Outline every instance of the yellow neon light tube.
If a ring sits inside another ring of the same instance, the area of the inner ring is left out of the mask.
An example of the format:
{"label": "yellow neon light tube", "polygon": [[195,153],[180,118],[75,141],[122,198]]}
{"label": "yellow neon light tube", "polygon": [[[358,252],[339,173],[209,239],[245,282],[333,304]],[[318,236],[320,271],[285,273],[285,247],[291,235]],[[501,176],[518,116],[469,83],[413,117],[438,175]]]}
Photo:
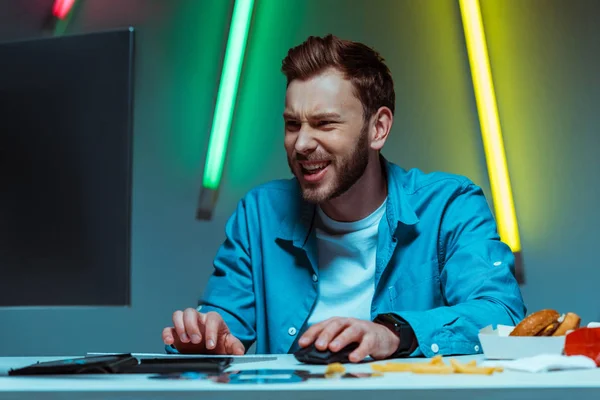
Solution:
{"label": "yellow neon light tube", "polygon": [[476,99],[482,133],[483,142],[499,234],[502,240],[509,245],[513,252],[520,252],[521,248],[519,233],[508,170],[490,67],[479,2],[478,0],[459,0]]}

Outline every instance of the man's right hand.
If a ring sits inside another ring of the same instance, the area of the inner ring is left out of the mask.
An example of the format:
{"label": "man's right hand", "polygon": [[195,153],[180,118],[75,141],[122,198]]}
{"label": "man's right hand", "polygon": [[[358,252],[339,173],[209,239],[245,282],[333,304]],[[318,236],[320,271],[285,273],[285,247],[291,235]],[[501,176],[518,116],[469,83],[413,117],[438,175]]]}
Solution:
{"label": "man's right hand", "polygon": [[232,335],[226,324],[220,315],[215,312],[201,313],[193,308],[189,308],[183,311],[177,311],[173,313],[173,326],[164,328],[162,335],[165,345],[172,345],[181,353],[237,355],[243,355],[246,349],[239,339]]}

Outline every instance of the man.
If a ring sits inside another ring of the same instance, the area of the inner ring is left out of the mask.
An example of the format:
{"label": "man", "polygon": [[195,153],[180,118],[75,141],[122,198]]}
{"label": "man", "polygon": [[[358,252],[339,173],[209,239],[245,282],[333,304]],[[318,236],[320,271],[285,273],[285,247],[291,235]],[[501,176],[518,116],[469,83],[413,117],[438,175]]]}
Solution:
{"label": "man", "polygon": [[289,166],[295,178],[267,183],[247,193],[226,225],[226,239],[216,256],[213,271],[200,307],[173,313],[173,326],[163,329],[163,339],[168,348],[187,353],[242,354],[255,341],[258,353],[288,353],[315,343],[316,349],[338,351],[351,343],[360,344],[348,358],[355,363],[370,355],[376,359],[406,356],[424,356],[479,353],[478,330],[489,324],[516,324],[526,312],[514,274],[514,258],[509,248],[498,237],[496,226],[481,189],[464,177],[442,173],[425,174],[418,170],[405,171],[380,155],[393,123],[395,96],[391,74],[378,53],[363,44],[342,40],[330,35],[323,38],[312,37],[290,51],[281,66],[288,83],[285,101],[285,145]]}

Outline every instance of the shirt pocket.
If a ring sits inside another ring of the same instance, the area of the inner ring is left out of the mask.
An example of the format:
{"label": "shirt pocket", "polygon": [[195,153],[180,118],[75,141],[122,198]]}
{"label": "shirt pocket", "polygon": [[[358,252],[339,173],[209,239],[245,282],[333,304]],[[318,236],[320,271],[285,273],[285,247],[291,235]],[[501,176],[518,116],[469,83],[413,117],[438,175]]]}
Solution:
{"label": "shirt pocket", "polygon": [[388,295],[390,306],[394,311],[416,311],[427,310],[445,305],[444,304],[443,297],[439,276],[437,262],[433,261],[410,268],[410,273],[399,273],[396,279],[391,282],[388,286]]}

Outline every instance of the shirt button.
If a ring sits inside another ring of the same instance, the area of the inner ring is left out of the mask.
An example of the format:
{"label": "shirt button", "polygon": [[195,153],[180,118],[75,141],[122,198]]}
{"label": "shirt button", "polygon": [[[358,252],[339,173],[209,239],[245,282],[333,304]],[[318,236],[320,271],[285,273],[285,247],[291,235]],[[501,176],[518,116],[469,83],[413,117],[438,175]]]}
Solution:
{"label": "shirt button", "polygon": [[433,353],[438,353],[439,350],[439,346],[435,343],[431,345],[431,349]]}
{"label": "shirt button", "polygon": [[317,282],[318,280],[318,278],[316,274],[313,274],[312,277],[313,282]]}
{"label": "shirt button", "polygon": [[478,352],[480,348],[478,347],[480,346],[476,345],[475,344],[474,349],[477,353]]}
{"label": "shirt button", "polygon": [[288,334],[291,336],[294,336],[297,332],[296,328],[292,327],[291,326],[288,330]]}

